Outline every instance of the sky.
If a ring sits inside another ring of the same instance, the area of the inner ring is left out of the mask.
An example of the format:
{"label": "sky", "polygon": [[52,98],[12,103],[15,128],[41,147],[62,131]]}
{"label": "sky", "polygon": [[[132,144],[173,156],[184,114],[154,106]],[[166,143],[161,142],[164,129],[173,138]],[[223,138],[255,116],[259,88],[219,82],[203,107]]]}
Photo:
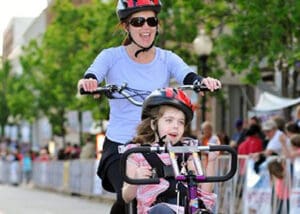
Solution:
{"label": "sky", "polygon": [[34,17],[38,16],[47,5],[47,0],[0,0],[0,55],[2,55],[3,34],[10,21],[13,17]]}

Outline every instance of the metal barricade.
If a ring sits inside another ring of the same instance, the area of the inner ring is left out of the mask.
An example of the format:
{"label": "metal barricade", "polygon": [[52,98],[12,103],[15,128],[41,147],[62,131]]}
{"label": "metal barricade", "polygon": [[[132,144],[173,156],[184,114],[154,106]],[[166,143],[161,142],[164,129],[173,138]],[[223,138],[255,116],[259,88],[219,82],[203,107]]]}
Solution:
{"label": "metal barricade", "polygon": [[[273,183],[268,170],[268,160],[260,166],[260,173],[254,172],[254,160],[246,156],[240,156],[238,171],[234,177],[230,181],[215,183],[215,193],[218,195],[215,213],[234,214],[263,213],[275,213],[281,201],[276,199],[276,193],[280,190],[274,181]],[[61,161],[33,162],[33,172],[32,183],[37,187],[70,193],[76,193],[82,195],[97,197],[109,194],[101,188],[101,180],[97,177],[96,172],[99,160],[79,160]],[[292,162],[286,160],[285,168],[286,176],[284,181],[289,191],[288,200],[290,214],[300,213],[300,159],[297,159]],[[21,181],[21,174],[20,165],[18,161],[11,162],[0,160],[0,183],[5,184],[19,184]],[[226,173],[230,164],[230,159],[225,155],[219,157],[216,172],[217,174],[221,175]],[[287,201],[283,201],[282,209],[286,209]]]}

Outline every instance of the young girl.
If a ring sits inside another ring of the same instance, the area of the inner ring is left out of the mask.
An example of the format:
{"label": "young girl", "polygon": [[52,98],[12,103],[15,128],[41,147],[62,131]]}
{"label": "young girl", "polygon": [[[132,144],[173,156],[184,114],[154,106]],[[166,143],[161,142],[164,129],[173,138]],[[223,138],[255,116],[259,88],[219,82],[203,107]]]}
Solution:
{"label": "young girl", "polygon": [[[137,129],[137,135],[133,141],[135,144],[129,144],[129,148],[134,146],[147,144],[156,145],[159,143],[171,142],[172,145],[178,145],[183,135],[186,125],[190,123],[193,117],[193,107],[187,95],[181,90],[177,90],[170,88],[155,90],[145,101],[142,110],[142,120]],[[175,190],[176,182],[174,177],[165,178],[160,178],[160,184],[139,185],[135,185],[124,183],[122,191],[125,202],[130,202],[136,197],[138,213],[148,213],[152,214],[157,213],[173,213],[177,210],[176,201],[176,194]],[[137,179],[148,178],[152,176],[152,171],[151,166],[142,154],[133,154],[128,158],[126,171],[128,177]],[[215,196],[212,192],[213,187],[213,183],[202,183],[199,187],[199,195],[207,207],[211,208],[214,203]],[[210,176],[214,174],[215,166],[215,161],[217,157],[216,153],[209,155],[209,159],[205,175]],[[168,153],[157,154],[166,167],[171,165],[170,158]],[[190,170],[194,170],[193,162],[189,159],[187,165]],[[184,209],[181,205],[179,213],[184,213]]]}

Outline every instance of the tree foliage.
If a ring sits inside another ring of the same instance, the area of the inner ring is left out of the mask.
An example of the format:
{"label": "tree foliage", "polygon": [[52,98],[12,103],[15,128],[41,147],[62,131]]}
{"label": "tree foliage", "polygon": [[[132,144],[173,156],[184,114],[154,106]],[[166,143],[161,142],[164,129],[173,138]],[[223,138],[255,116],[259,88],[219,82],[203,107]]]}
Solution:
{"label": "tree foliage", "polygon": [[300,17],[298,12],[300,8],[300,2],[295,0],[276,0],[272,1],[264,0],[259,0],[247,1],[239,0],[231,3],[231,8],[230,19],[227,19],[226,23],[231,29],[231,33],[221,35],[218,39],[217,45],[219,53],[223,55],[230,70],[237,73],[241,73],[248,69],[247,78],[247,82],[254,84],[261,78],[261,64],[263,60],[267,59],[267,67],[273,68],[275,61],[282,59],[286,60],[291,67],[299,57],[299,43],[298,39],[300,35],[299,26]]}
{"label": "tree foliage", "polygon": [[4,128],[7,123],[7,121],[10,111],[9,113],[9,108],[7,102],[8,99],[7,99],[8,83],[9,75],[11,68],[11,66],[9,62],[7,61],[5,61],[3,66],[0,70],[0,82],[1,80],[0,89],[0,118],[1,132],[1,136],[5,135],[4,134]]}
{"label": "tree foliage", "polygon": [[[115,40],[111,39],[113,28],[107,28],[108,25],[114,26],[116,20],[110,19],[114,13],[110,4],[106,4],[95,1],[90,4],[85,4],[80,6],[76,6],[69,0],[56,1],[51,9],[53,18],[44,35],[40,45],[34,41],[29,44],[25,49],[26,54],[22,57],[22,62],[24,69],[24,77],[28,76],[31,80],[29,82],[37,95],[38,105],[39,109],[48,117],[53,126],[54,133],[60,135],[64,135],[65,115],[67,111],[72,109],[81,110],[94,108],[97,113],[99,118],[99,107],[96,103],[76,98],[77,88],[77,82],[82,76],[85,70],[101,49],[109,46]],[[107,107],[101,107],[100,109],[104,110],[101,117],[106,117]]]}
{"label": "tree foliage", "polygon": [[[6,106],[1,106],[1,112],[7,113],[1,115],[1,123],[6,120],[8,111],[14,115],[21,114],[23,118],[32,120],[42,114],[48,116],[53,125],[55,134],[63,135],[65,122],[64,113],[75,109],[81,111],[93,109],[95,119],[107,118],[108,107],[106,99],[102,99],[97,103],[92,97],[76,97],[77,89],[77,81],[82,77],[84,72],[102,49],[120,45],[125,36],[123,32],[118,29],[118,21],[115,10],[116,0],[105,1],[93,0],[88,4],[74,5],[71,0],[55,0],[51,10],[52,18],[41,42],[31,41],[24,49],[24,53],[21,58],[23,72],[21,76],[11,77],[10,88],[11,93],[6,96],[1,87],[1,105],[6,104]],[[188,64],[197,65],[198,59],[191,45],[198,32],[198,28],[202,26],[212,38],[214,43],[213,52],[209,58],[210,76],[220,78],[226,69],[236,73],[241,73],[246,71],[245,82],[255,84],[260,78],[261,73],[260,66],[262,60],[267,59],[267,66],[272,67],[276,59],[285,58],[291,66],[300,56],[299,45],[299,30],[300,16],[298,12],[300,8],[300,1],[292,0],[253,0],[249,1],[239,0],[216,0],[212,1],[186,0],[178,0],[174,1],[162,0],[163,5],[161,13],[159,14],[160,22],[159,34],[157,44],[158,46],[172,50],[182,57]],[[217,58],[224,58],[226,67],[220,65]],[[6,75],[2,71],[0,75]]]}

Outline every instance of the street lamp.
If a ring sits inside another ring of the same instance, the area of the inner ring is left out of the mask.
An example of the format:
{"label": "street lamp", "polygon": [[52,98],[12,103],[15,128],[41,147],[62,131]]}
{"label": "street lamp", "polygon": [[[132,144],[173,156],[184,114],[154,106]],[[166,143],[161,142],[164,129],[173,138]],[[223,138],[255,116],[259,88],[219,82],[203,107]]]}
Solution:
{"label": "street lamp", "polygon": [[[208,57],[211,53],[213,48],[213,43],[211,39],[207,34],[206,36],[204,29],[200,29],[196,38],[194,39],[193,44],[195,53],[199,56],[199,72],[201,67],[202,76],[205,77],[207,77],[207,70],[208,72],[207,61]],[[203,123],[205,121],[206,105],[206,96],[204,93],[204,96],[202,98],[202,105],[201,107],[202,111],[202,119]]]}

